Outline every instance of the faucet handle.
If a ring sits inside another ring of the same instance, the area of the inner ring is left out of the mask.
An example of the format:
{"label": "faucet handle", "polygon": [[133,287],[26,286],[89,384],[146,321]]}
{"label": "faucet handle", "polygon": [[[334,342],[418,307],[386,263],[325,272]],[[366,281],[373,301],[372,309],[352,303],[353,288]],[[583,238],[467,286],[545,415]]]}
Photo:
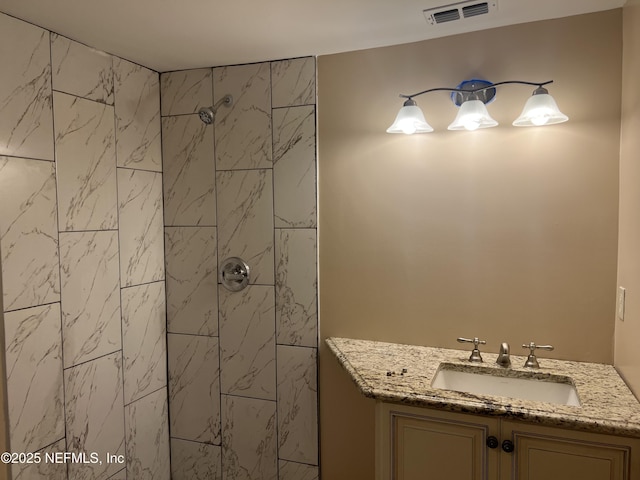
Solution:
{"label": "faucet handle", "polygon": [[486,340],[479,340],[478,336],[472,339],[460,337],[456,339],[458,343],[473,343],[474,347],[469,358],[469,362],[475,362],[479,363],[483,362],[478,346],[481,344],[486,344]]}
{"label": "faucet handle", "polygon": [[479,340],[478,337],[474,337],[473,339],[458,337],[456,342],[463,343],[472,343],[476,346],[480,344],[486,344],[486,340]]}
{"label": "faucet handle", "polygon": [[532,354],[536,349],[538,349],[546,350],[551,351],[555,348],[551,345],[537,345],[533,342],[528,343],[530,344],[523,344],[522,347],[525,348],[529,348]]}
{"label": "faucet handle", "polygon": [[525,363],[524,367],[531,368],[539,368],[539,364],[535,355],[535,350],[540,349],[550,351],[554,350],[554,347],[551,345],[536,345],[533,341],[528,344],[523,344],[522,347],[525,348],[529,348],[530,352]]}

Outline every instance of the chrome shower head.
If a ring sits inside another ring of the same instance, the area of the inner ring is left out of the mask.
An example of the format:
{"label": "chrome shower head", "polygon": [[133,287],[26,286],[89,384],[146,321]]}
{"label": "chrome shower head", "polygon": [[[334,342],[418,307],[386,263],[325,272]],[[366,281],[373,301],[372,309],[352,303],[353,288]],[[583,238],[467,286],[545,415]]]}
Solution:
{"label": "chrome shower head", "polygon": [[207,125],[209,125],[213,123],[215,118],[215,113],[216,113],[213,107],[204,107],[200,109],[199,109],[198,113],[201,120],[201,121]]}
{"label": "chrome shower head", "polygon": [[228,94],[221,99],[213,106],[209,107],[203,107],[199,109],[198,113],[200,118],[202,122],[208,125],[212,124],[214,122],[216,113],[218,108],[222,105],[229,107],[233,104],[233,99],[232,95]]}

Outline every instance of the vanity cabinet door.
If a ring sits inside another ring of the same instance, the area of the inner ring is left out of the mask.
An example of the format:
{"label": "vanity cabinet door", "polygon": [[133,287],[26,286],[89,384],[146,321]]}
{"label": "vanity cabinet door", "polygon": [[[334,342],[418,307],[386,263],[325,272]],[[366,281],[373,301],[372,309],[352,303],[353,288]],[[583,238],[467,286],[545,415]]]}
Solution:
{"label": "vanity cabinet door", "polygon": [[499,448],[487,448],[487,437],[498,434],[498,420],[489,418],[393,405],[379,404],[378,423],[378,435],[376,476],[378,480],[440,480],[444,479],[467,480],[478,480],[497,479]]}
{"label": "vanity cabinet door", "polygon": [[513,453],[501,453],[501,480],[565,480],[570,479],[593,480],[632,480],[640,478],[640,466],[638,456],[640,452],[640,440],[629,438],[581,432],[503,420],[501,431],[501,440],[510,439],[513,443]]}

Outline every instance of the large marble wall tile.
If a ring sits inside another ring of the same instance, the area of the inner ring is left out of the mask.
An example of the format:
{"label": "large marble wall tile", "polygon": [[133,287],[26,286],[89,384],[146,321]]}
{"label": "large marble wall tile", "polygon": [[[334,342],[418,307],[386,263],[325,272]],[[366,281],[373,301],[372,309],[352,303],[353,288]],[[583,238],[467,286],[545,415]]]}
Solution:
{"label": "large marble wall tile", "polygon": [[127,474],[128,478],[139,480],[170,480],[170,451],[168,418],[167,395],[166,388],[161,389],[134,402],[125,408],[126,440],[126,454]]}
{"label": "large marble wall tile", "polygon": [[0,250],[2,254],[3,306],[6,311],[59,301],[60,297],[56,194],[55,185],[55,164],[48,162],[5,157],[0,156]]}
{"label": "large marble wall tile", "polygon": [[244,171],[217,172],[219,261],[234,256],[240,257],[251,267],[250,284],[274,284],[273,191],[272,170],[247,170]]}
{"label": "large marble wall tile", "polygon": [[222,472],[221,447],[219,446],[171,438],[171,464],[172,480],[222,480]]}
{"label": "large marble wall tile", "polygon": [[239,395],[272,400],[276,399],[275,332],[274,290],[273,286],[252,285],[239,292],[230,292],[222,287],[219,288],[220,308],[220,328],[221,388],[223,393]]}
{"label": "large marble wall tile", "polygon": [[212,77],[210,68],[204,68],[202,69],[196,69],[163,73],[160,77],[161,99],[161,111],[163,116],[195,113],[201,108],[213,105],[212,96]]}
{"label": "large marble wall tile", "polygon": [[124,388],[124,400],[126,405],[160,388],[167,385],[166,364],[166,318],[164,281],[144,285],[125,288],[121,290],[122,304],[122,332],[123,354]]}
{"label": "large marble wall tile", "polygon": [[198,225],[211,226],[216,225],[215,172],[215,165],[213,149],[213,127],[203,124],[197,115],[182,115],[162,118],[163,139],[162,144],[164,172],[165,225],[170,226]]}
{"label": "large marble wall tile", "polygon": [[60,320],[60,305],[56,303],[4,314],[5,330],[7,390],[11,447],[13,452],[33,452],[56,441],[65,435],[64,424],[62,357],[62,344]]}
{"label": "large marble wall tile", "polygon": [[279,463],[279,480],[319,480],[319,471],[318,466],[303,464],[281,460]]}
{"label": "large marble wall tile", "polygon": [[318,415],[316,349],[312,348],[279,345],[277,349],[278,379],[278,429],[279,457],[283,459],[316,465],[318,460]]}
{"label": "large marble wall tile", "polygon": [[104,462],[107,452],[114,455],[125,455],[124,413],[121,353],[117,352],[65,370],[65,401],[67,445],[67,452],[96,452],[103,461],[102,464],[90,464],[72,463],[68,464],[69,480],[106,478],[122,469],[122,464]]}
{"label": "large marble wall tile", "polygon": [[276,409],[276,403],[271,401],[223,395],[222,399],[223,419],[223,442],[222,449],[223,479],[246,480],[277,480]]}
{"label": "large marble wall tile", "polygon": [[116,229],[118,225],[117,216],[116,163],[113,107],[54,91],[55,143],[57,172],[60,231],[99,230]]}
{"label": "large marble wall tile", "polygon": [[271,62],[272,74],[272,97],[273,107],[277,107],[303,105],[316,104],[315,75],[315,57],[300,58]]}
{"label": "large marble wall tile", "polygon": [[167,303],[167,328],[169,332],[214,336],[218,336],[217,256],[215,227],[166,227],[165,232]]}
{"label": "large marble wall tile", "polygon": [[162,171],[159,74],[153,71],[114,56],[114,83],[117,149],[117,156],[118,166],[155,171]]}
{"label": "large marble wall tile", "polygon": [[51,46],[52,80],[53,89],[59,91],[107,104],[113,105],[113,79],[112,56],[66,38],[55,33],[51,33]]}
{"label": "large marble wall tile", "polygon": [[90,360],[121,349],[119,268],[117,231],[103,231],[101,232],[73,232],[60,234],[61,274],[64,358],[65,368]]}
{"label": "large marble wall tile", "polygon": [[109,477],[108,480],[127,480],[127,477],[126,468]]}
{"label": "large marble wall tile", "polygon": [[[44,448],[38,452],[43,460],[39,463],[29,464],[12,464],[12,480],[67,480],[67,467],[65,463],[46,462],[44,459],[46,454],[53,455],[66,451],[65,440],[64,438]],[[12,451],[17,451],[13,447]]]}
{"label": "large marble wall tile", "polygon": [[51,70],[49,40],[49,32],[38,27],[0,13],[0,96],[0,155],[9,155],[50,160],[54,160],[53,135],[53,123],[50,76]]}
{"label": "large marble wall tile", "polygon": [[313,347],[317,347],[317,270],[316,231],[312,229],[285,229],[276,231],[276,319],[277,343]]}
{"label": "large marble wall tile", "polygon": [[223,98],[226,94],[232,94],[234,101],[230,108],[222,106],[218,110],[215,123],[215,141],[216,163],[218,170],[261,168],[270,168],[272,159],[271,132],[270,63],[213,68],[214,98],[216,102]]}
{"label": "large marble wall tile", "polygon": [[209,443],[220,444],[220,399],[218,338],[188,335],[168,334],[169,389],[171,432],[172,437]]}
{"label": "large marble wall tile", "polygon": [[273,110],[274,134],[274,199],[275,227],[316,227],[316,173],[315,106],[306,106]]}
{"label": "large marble wall tile", "polygon": [[162,187],[162,174],[137,170],[117,169],[119,204],[121,281],[122,287],[157,281],[164,278],[163,214]]}

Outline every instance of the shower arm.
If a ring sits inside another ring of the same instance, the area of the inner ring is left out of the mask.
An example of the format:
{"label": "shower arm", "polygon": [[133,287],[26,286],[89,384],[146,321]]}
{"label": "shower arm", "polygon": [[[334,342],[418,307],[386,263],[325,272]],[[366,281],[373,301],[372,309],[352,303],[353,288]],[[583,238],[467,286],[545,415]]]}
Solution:
{"label": "shower arm", "polygon": [[215,114],[216,112],[217,114],[217,110],[220,106],[224,105],[228,107],[230,107],[233,103],[233,99],[232,95],[228,94],[226,94],[226,95],[217,102],[216,102],[212,108]]}

